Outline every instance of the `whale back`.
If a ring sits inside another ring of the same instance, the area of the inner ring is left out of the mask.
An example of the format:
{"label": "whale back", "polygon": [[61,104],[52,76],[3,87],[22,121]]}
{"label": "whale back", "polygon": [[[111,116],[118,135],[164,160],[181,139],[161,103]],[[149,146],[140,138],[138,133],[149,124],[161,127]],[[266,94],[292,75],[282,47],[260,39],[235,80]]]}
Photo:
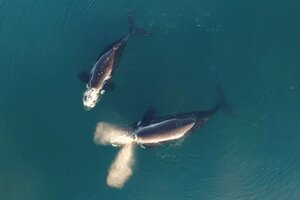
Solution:
{"label": "whale back", "polygon": [[138,129],[133,133],[137,136],[136,142],[140,144],[146,145],[150,145],[157,144],[164,142],[178,139],[182,137],[186,134],[193,128],[197,121],[193,118],[172,118],[174,119],[170,119],[155,123],[144,126],[138,127]]}

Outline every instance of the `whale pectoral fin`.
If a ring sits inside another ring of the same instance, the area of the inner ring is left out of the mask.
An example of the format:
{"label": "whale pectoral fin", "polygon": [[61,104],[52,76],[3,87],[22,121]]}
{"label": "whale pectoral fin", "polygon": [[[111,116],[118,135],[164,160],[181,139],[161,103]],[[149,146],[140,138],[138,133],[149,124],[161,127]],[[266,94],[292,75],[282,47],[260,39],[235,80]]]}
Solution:
{"label": "whale pectoral fin", "polygon": [[155,108],[152,106],[150,106],[145,112],[143,118],[143,119],[147,119],[148,118],[149,119],[154,118],[157,112]]}
{"label": "whale pectoral fin", "polygon": [[106,80],[104,87],[102,88],[106,91],[110,92],[115,90],[115,85],[113,81],[112,80],[108,80],[107,82]]}
{"label": "whale pectoral fin", "polygon": [[89,77],[90,77],[89,73],[88,73],[84,71],[82,72],[81,72],[77,75],[80,80],[85,83],[88,83],[89,81]]}
{"label": "whale pectoral fin", "polygon": [[150,106],[145,112],[143,116],[141,121],[140,122],[141,125],[144,125],[148,123],[146,122],[152,119],[155,118],[157,112],[153,106]]}

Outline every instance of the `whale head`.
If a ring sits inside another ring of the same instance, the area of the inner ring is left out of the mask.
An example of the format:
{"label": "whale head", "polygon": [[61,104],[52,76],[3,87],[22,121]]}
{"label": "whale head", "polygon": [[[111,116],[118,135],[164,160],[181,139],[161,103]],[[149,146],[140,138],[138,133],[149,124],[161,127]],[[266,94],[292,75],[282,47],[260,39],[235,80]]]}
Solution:
{"label": "whale head", "polygon": [[88,111],[95,107],[95,106],[97,102],[98,101],[99,101],[100,94],[96,89],[92,88],[89,88],[84,92],[83,97],[83,104],[86,110],[88,110]]}

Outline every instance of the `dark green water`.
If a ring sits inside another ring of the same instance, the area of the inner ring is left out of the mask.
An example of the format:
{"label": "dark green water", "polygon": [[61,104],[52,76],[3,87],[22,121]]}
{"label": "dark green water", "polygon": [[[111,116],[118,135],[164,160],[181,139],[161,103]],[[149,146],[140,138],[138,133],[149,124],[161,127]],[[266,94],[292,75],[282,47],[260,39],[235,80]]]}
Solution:
{"label": "dark green water", "polygon": [[[299,55],[300,49],[299,2],[291,0],[220,1],[212,0],[190,1],[143,1],[135,2],[120,0],[115,1],[43,0],[0,0],[0,93],[0,199],[6,200],[109,199],[265,199],[300,199],[300,60]],[[97,121],[105,121],[124,125],[139,120],[148,106],[152,105],[162,114],[210,108],[213,104],[214,85],[221,81],[228,98],[237,113],[235,118],[223,112],[217,113],[206,125],[180,143],[147,149],[137,148],[136,162],[133,175],[121,190],[109,188],[106,184],[107,171],[117,152],[117,148],[94,145],[93,135]],[[96,108],[89,112],[83,110],[81,98],[85,87],[77,78],[77,73],[85,69],[89,70],[106,45],[127,32],[126,14],[132,10],[138,22],[152,33],[148,38],[130,38],[114,77],[116,90],[105,95]]]}

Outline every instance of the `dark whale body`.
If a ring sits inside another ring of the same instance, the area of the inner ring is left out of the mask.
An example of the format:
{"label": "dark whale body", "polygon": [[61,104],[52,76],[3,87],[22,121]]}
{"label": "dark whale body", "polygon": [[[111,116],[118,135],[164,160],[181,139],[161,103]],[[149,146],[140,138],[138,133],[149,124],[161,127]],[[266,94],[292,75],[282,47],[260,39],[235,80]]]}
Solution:
{"label": "dark whale body", "polygon": [[170,115],[166,116],[156,117],[153,111],[147,113],[142,120],[129,126],[131,131],[131,134],[135,142],[143,146],[153,146],[161,144],[170,141],[182,138],[183,137],[197,129],[203,126],[213,114],[217,112],[220,108],[224,106],[229,107],[226,102],[224,95],[219,85],[217,87],[217,103],[212,109],[204,111],[190,112],[183,113]]}
{"label": "dark whale body", "polygon": [[95,64],[90,74],[90,78],[88,82],[88,87],[96,88],[99,87],[105,88],[104,87],[107,82],[106,82],[112,75],[112,74],[116,67],[124,49],[129,37],[129,34],[122,37],[112,44],[100,55]]}
{"label": "dark whale body", "polygon": [[83,103],[86,109],[89,110],[93,108],[99,100],[101,95],[105,93],[106,90],[114,86],[110,80],[117,66],[128,40],[131,35],[143,36],[147,36],[149,34],[145,30],[137,26],[136,25],[133,18],[131,14],[128,14],[128,21],[129,31],[128,33],[111,44],[101,53],[92,69],[89,75],[84,72],[79,74],[79,78],[87,83],[87,88],[83,96]]}

